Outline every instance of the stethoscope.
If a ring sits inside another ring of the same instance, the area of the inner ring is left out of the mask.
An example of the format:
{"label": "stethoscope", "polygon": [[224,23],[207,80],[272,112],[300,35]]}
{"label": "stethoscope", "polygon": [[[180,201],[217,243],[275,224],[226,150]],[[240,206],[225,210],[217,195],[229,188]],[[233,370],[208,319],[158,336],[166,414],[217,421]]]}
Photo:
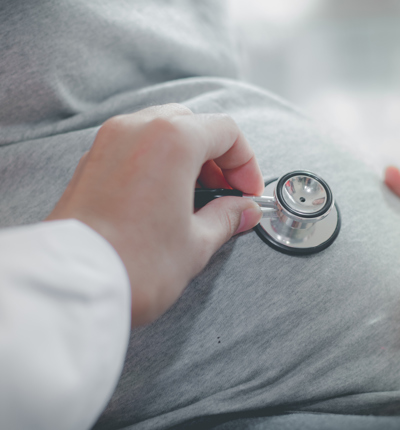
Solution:
{"label": "stethoscope", "polygon": [[217,198],[227,196],[237,196],[251,199],[261,206],[263,216],[259,224],[254,228],[259,237],[270,246],[276,250],[290,255],[306,255],[319,252],[330,246],[339,234],[341,224],[340,213],[329,186],[320,176],[305,170],[298,170],[286,174],[280,177],[265,182],[265,188],[262,196],[247,195],[238,190],[230,189],[195,189],[195,207],[199,208]]}

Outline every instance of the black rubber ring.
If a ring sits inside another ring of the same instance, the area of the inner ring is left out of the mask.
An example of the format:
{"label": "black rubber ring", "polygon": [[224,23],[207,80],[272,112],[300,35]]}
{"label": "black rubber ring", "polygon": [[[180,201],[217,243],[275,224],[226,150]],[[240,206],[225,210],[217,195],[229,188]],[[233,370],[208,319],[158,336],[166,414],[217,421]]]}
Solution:
{"label": "black rubber ring", "polygon": [[[335,229],[333,233],[329,239],[321,244],[317,246],[308,248],[295,248],[282,244],[278,242],[267,233],[260,224],[254,227],[254,230],[259,237],[268,245],[272,248],[278,251],[288,255],[297,256],[304,256],[314,254],[322,251],[330,246],[335,240],[338,236],[341,228],[341,216],[338,205],[335,202],[335,207],[337,211],[337,224]],[[273,182],[278,180],[278,177],[264,182],[266,186]]]}
{"label": "black rubber ring", "polygon": [[[276,187],[276,193],[278,201],[285,210],[294,215],[299,216],[306,219],[319,217],[328,211],[332,204],[332,193],[327,183],[322,179],[311,172],[307,171],[302,171],[300,170],[291,172],[281,177]],[[312,178],[321,184],[324,188],[327,194],[327,200],[323,208],[317,212],[310,214],[306,214],[293,210],[284,200],[282,192],[283,186],[286,182],[288,180],[294,176],[302,174]]]}

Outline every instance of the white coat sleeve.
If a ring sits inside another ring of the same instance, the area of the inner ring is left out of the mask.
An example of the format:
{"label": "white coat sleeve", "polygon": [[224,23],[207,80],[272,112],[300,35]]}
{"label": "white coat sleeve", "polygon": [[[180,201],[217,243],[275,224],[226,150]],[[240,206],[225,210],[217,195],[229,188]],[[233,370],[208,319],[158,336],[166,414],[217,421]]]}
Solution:
{"label": "white coat sleeve", "polygon": [[125,267],[113,247],[102,237],[83,223],[75,220],[65,220],[39,223],[29,226],[0,230],[0,429],[14,430],[31,429],[54,430],[81,430],[90,428],[106,405],[115,387],[123,365],[130,332],[130,287]]}

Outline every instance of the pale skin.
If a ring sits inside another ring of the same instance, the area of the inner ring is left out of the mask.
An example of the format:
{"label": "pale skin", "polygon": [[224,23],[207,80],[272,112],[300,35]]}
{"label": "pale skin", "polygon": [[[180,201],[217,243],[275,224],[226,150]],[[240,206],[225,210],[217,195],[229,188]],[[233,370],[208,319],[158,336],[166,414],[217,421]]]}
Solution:
{"label": "pale skin", "polygon": [[207,187],[232,187],[253,195],[261,195],[264,188],[262,176],[253,151],[236,124],[229,116],[221,114],[195,115],[183,105],[171,104],[153,107],[132,114],[118,116],[106,121],[100,129],[90,150],[82,157],[66,190],[46,221],[75,218],[86,224],[105,238],[116,250],[125,266],[130,281],[132,301],[132,326],[148,323],[156,319],[176,301],[189,281],[203,269],[213,254],[235,234],[251,229],[259,222],[261,215],[260,207],[248,199],[229,197],[215,200],[196,212],[193,208],[194,190],[197,182]]}
{"label": "pale skin", "polygon": [[385,176],[385,182],[388,187],[398,196],[400,197],[400,173],[399,169],[393,166],[391,166],[386,169]]}
{"label": "pale skin", "polygon": [[[231,117],[221,114],[194,115],[186,106],[171,104],[148,108],[133,114],[116,116],[105,122],[100,129],[90,150],[82,157],[66,190],[46,221],[75,218],[86,224],[105,238],[115,249],[125,266],[131,286],[132,306],[132,327],[148,323],[157,318],[175,302],[191,279],[202,270],[215,252],[234,235],[252,228],[260,221],[261,213],[259,206],[250,200],[234,197],[226,197],[212,201],[199,211],[193,211],[194,187],[199,183],[208,188],[233,187],[250,194],[261,195],[264,188],[263,179],[252,149]],[[391,166],[386,172],[385,183],[400,197],[400,171]]]}

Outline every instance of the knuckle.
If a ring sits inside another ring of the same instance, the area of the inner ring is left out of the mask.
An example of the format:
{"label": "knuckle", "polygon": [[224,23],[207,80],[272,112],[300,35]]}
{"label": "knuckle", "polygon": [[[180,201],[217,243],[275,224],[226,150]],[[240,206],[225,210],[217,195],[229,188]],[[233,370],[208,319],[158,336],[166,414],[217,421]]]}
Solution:
{"label": "knuckle", "polygon": [[218,120],[225,122],[230,126],[233,127],[237,127],[237,125],[235,121],[232,116],[226,113],[217,113],[215,114],[214,114]]}
{"label": "knuckle", "polygon": [[169,119],[164,117],[156,117],[150,121],[147,125],[147,131],[151,134],[159,135],[167,137],[174,137],[179,134],[178,126]]}
{"label": "knuckle", "polygon": [[232,138],[237,138],[241,132],[240,131],[238,124],[236,122],[230,115],[226,114],[222,114],[222,119],[227,125],[227,127],[229,131],[232,135]]}
{"label": "knuckle", "polygon": [[172,114],[179,115],[193,115],[193,112],[188,108],[184,105],[177,103],[170,103],[163,106],[168,109]]}
{"label": "knuckle", "polygon": [[220,214],[221,222],[224,227],[224,229],[225,237],[224,242],[230,238],[235,232],[237,228],[235,217],[233,211],[229,210],[225,210],[227,211],[222,211]]}
{"label": "knuckle", "polygon": [[99,131],[99,133],[106,134],[114,134],[120,132],[121,130],[126,128],[126,122],[125,118],[121,115],[119,115],[110,118],[104,122]]}
{"label": "knuckle", "polygon": [[152,119],[160,117],[167,118],[171,119],[178,116],[193,115],[193,113],[190,109],[183,105],[178,103],[171,103],[167,104],[159,105],[154,105],[144,109],[137,113],[147,119]]}
{"label": "knuckle", "polygon": [[220,113],[216,115],[218,116],[218,118],[224,125],[226,129],[226,132],[232,133],[232,137],[237,136],[240,132],[239,127],[234,119],[228,114],[224,113]]}
{"label": "knuckle", "polygon": [[220,221],[222,228],[223,232],[226,236],[225,241],[230,239],[236,232],[239,227],[243,211],[245,208],[242,201],[236,197],[226,197],[226,204],[223,209],[219,213]]}
{"label": "knuckle", "polygon": [[103,123],[98,132],[93,146],[95,147],[102,147],[109,144],[110,142],[114,141],[128,130],[128,122],[123,115],[115,116],[110,118]]}
{"label": "knuckle", "polygon": [[221,113],[216,114],[223,120],[230,122],[235,123],[235,122],[231,115],[221,112],[223,113]]}
{"label": "knuckle", "polygon": [[185,138],[183,133],[180,129],[178,123],[168,119],[159,117],[150,122],[147,127],[147,131],[149,134],[150,140],[156,143],[157,145],[162,142],[165,150],[173,155],[178,155],[182,156],[190,154],[190,147]]}
{"label": "knuckle", "polygon": [[180,132],[177,125],[172,122],[168,119],[161,117],[157,117],[149,122],[146,127],[146,133],[151,141],[159,143],[160,142],[168,143],[171,147],[177,145],[180,140]]}

